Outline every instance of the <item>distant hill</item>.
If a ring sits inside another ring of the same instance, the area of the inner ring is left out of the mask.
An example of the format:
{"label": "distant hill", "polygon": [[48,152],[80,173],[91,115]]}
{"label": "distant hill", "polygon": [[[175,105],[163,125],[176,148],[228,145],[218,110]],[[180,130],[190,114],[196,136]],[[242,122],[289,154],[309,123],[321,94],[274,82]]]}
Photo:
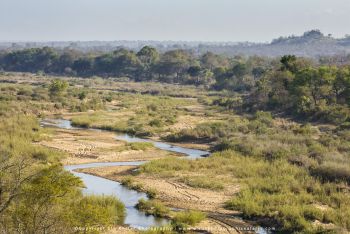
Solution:
{"label": "distant hill", "polygon": [[294,36],[282,37],[275,39],[270,43],[233,42],[197,42],[175,41],[86,41],[82,42],[78,41],[66,42],[0,42],[0,49],[5,50],[14,50],[26,48],[40,47],[47,46],[59,49],[66,49],[64,48],[74,49],[85,52],[105,52],[114,50],[122,47],[137,51],[141,49],[143,46],[148,45],[155,47],[162,52],[175,49],[191,50],[196,54],[202,54],[209,51],[215,53],[229,56],[242,55],[250,56],[255,55],[273,57],[281,56],[287,54],[292,54],[305,57],[312,57],[329,56],[350,54],[350,36],[338,39],[334,38],[330,35],[325,35],[318,30],[311,30],[300,36]]}
{"label": "distant hill", "polygon": [[271,57],[280,56],[287,54],[293,54],[298,56],[311,57],[329,56],[349,54],[350,52],[350,36],[340,39],[336,39],[329,35],[325,36],[318,30],[313,30],[304,33],[302,36],[296,36],[282,37],[275,39],[270,43],[242,43],[231,46],[219,46],[221,45],[208,46],[199,50],[199,52],[204,52],[204,50],[209,50],[216,53],[231,55],[252,55],[267,56]]}

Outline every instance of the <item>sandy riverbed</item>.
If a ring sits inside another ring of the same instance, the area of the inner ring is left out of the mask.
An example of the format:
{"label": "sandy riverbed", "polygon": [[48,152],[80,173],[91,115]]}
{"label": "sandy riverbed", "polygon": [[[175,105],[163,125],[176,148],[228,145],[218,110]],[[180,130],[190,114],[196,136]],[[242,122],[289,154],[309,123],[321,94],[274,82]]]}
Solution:
{"label": "sandy riverbed", "polygon": [[[116,141],[114,133],[105,131],[78,130],[70,129],[55,129],[50,140],[43,141],[39,143],[44,146],[57,149],[66,152],[68,157],[62,160],[63,164],[67,165],[98,162],[139,161],[145,161],[168,157],[181,156],[181,155],[154,148],[148,149],[144,151],[138,150],[132,150],[125,148],[126,143],[122,141]],[[158,194],[157,198],[170,207],[182,209],[190,209],[203,211],[210,214],[210,218],[200,223],[196,228],[206,230],[210,229],[212,233],[238,233],[232,227],[232,223],[237,226],[245,226],[248,225],[237,219],[231,219],[229,226],[226,221],[221,221],[221,217],[228,217],[237,213],[223,209],[223,204],[235,193],[239,190],[238,186],[226,189],[223,191],[215,191],[203,189],[192,188],[184,184],[171,179],[164,179],[151,177],[144,175],[135,176],[135,182],[142,184],[147,189],[151,188],[156,190]],[[83,169],[82,172],[91,174],[117,181],[120,181],[125,176],[129,174],[135,167],[127,166],[118,166],[116,167],[110,167]],[[133,230],[121,230],[114,228],[105,233],[133,233]]]}

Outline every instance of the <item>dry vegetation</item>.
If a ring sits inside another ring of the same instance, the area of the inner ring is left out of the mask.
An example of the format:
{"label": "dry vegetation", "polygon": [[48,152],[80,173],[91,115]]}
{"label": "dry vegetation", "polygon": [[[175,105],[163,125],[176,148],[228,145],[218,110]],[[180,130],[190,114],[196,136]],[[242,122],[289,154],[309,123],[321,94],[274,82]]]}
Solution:
{"label": "dry vegetation", "polygon": [[226,215],[230,216],[239,214],[247,220],[254,221],[262,225],[275,227],[282,232],[312,233],[325,231],[344,232],[350,230],[350,198],[349,194],[350,170],[350,131],[348,121],[338,125],[298,122],[283,118],[274,118],[271,113],[260,111],[247,113],[240,110],[235,113],[232,108],[227,108],[228,101],[236,103],[234,98],[227,99],[227,93],[207,93],[203,90],[174,85],[162,85],[155,83],[128,83],[98,79],[73,79],[65,78],[69,85],[63,93],[52,93],[52,78],[21,74],[10,74],[0,79],[18,82],[17,84],[0,83],[0,117],[10,119],[15,112],[42,117],[55,114],[71,120],[75,126],[91,127],[129,133],[144,137],[173,142],[177,144],[208,147],[214,152],[211,157],[197,160],[187,160],[176,158],[170,153],[159,150],[147,143],[130,144],[112,139],[115,134],[108,132],[58,129],[40,132],[40,138],[36,139],[34,145],[45,151],[34,155],[40,158],[58,158],[57,149],[66,152],[66,158],[59,160],[66,164],[103,161],[134,161],[152,160],[139,168],[139,173],[132,173],[133,167],[119,167],[87,169],[83,171],[123,182],[127,186],[147,192],[152,199],[150,203],[144,202],[140,205],[146,211],[161,216],[171,216],[176,225],[196,225],[199,219],[192,223],[188,221],[202,215],[194,214],[190,217],[180,213],[178,217],[167,209],[173,207],[205,212],[207,216],[206,222],[213,222],[213,215]]}

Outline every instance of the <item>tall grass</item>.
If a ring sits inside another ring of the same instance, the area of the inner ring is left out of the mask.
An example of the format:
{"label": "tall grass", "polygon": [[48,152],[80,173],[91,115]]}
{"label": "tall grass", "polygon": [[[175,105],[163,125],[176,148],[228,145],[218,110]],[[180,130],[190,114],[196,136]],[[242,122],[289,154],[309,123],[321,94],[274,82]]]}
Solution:
{"label": "tall grass", "polygon": [[[345,217],[350,211],[349,206],[350,198],[349,194],[338,190],[341,185],[333,183],[324,184],[311,176],[308,173],[304,168],[291,164],[286,160],[281,159],[272,161],[267,161],[261,158],[242,156],[232,151],[225,151],[220,153],[215,153],[211,157],[199,160],[190,161],[179,159],[165,159],[153,161],[142,166],[141,172],[152,175],[166,177],[172,176],[180,178],[179,180],[185,182],[190,178],[194,180],[206,181],[205,185],[215,182],[219,183],[225,181],[222,185],[227,186],[239,183],[242,188],[238,194],[225,204],[228,209],[240,210],[246,218],[259,217],[267,217],[271,219],[271,223],[277,225],[280,229],[287,232],[304,231],[311,231],[315,229],[312,223],[316,220],[327,223],[330,222],[339,227],[349,229],[350,219]],[[317,208],[317,204],[322,204],[330,208],[324,210]],[[197,183],[194,184],[188,183],[190,186],[199,187]],[[211,189],[217,190],[219,188],[211,188],[207,186]],[[181,177],[184,173],[187,177]]]}

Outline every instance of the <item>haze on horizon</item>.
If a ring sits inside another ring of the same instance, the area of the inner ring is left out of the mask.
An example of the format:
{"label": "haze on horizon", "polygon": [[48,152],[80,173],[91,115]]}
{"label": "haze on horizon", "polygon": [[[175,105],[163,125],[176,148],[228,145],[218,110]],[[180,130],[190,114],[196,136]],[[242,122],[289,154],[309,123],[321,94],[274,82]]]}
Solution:
{"label": "haze on horizon", "polygon": [[299,35],[310,29],[319,29],[326,34],[331,34],[335,37],[342,37],[346,34],[350,34],[348,23],[350,19],[350,0],[344,0],[254,0],[133,0],[0,0],[0,41],[80,41],[101,40],[105,41],[120,40],[147,40],[220,41],[241,41],[266,42],[280,36]]}

